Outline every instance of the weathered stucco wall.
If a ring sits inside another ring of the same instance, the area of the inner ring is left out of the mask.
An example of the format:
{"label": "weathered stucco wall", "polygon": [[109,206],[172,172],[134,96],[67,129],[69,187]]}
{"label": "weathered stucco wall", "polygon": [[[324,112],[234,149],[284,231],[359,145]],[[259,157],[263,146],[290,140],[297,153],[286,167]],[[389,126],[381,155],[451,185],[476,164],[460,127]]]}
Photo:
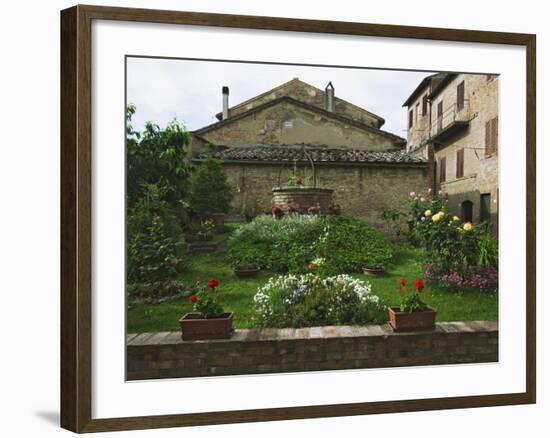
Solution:
{"label": "weathered stucco wall", "polygon": [[[387,232],[387,222],[380,218],[381,208],[389,207],[406,211],[409,192],[426,190],[428,182],[428,166],[402,166],[394,165],[388,166],[339,164],[333,163],[329,165],[316,165],[317,186],[334,189],[333,200],[342,207],[342,211],[360,217],[379,230]],[[272,187],[284,185],[288,178],[288,171],[292,168],[292,163],[284,164],[225,163],[224,169],[235,192],[231,214],[237,216],[242,214],[243,207],[254,204],[265,209],[271,208]],[[302,164],[300,171],[304,170],[311,177],[311,170]]]}
{"label": "weathered stucco wall", "polygon": [[347,147],[357,149],[379,151],[402,148],[395,138],[339,120],[335,120],[287,101],[283,101],[276,104],[202,134],[205,139],[214,144],[230,146],[248,144],[269,144],[273,145],[292,144],[326,145],[336,147]]}

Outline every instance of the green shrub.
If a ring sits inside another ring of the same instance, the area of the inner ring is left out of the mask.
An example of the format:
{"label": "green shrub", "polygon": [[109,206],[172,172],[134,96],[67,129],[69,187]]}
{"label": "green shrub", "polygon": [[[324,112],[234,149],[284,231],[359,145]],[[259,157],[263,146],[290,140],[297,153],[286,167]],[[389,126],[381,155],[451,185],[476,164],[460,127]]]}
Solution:
{"label": "green shrub", "polygon": [[212,156],[208,156],[198,167],[191,178],[191,207],[194,212],[202,216],[213,213],[227,213],[233,196],[232,191],[222,167],[222,162],[213,158]]}
{"label": "green shrub", "polygon": [[128,241],[127,246],[127,279],[129,283],[147,284],[168,282],[174,279],[188,267],[189,261],[186,243],[180,239],[181,230],[177,219],[164,199],[163,189],[153,184],[148,184],[143,187],[144,195],[128,213],[127,222]]}
{"label": "green shrub", "polygon": [[270,278],[266,284],[258,290],[254,297],[255,315],[257,325],[265,327],[297,327],[330,325],[378,323],[386,320],[386,305],[375,295],[371,294],[371,285],[345,274],[331,277],[323,277],[311,273],[303,275],[290,274]]}
{"label": "green shrub", "polygon": [[385,236],[373,229],[361,220],[348,215],[339,215],[325,218],[326,226],[324,232],[317,243],[319,255],[325,259],[324,268],[326,274],[335,274],[345,272],[358,272],[364,267],[375,267],[387,265],[391,260],[393,252],[391,243]]}
{"label": "green shrub", "polygon": [[362,267],[388,264],[392,256],[392,246],[384,236],[371,228],[364,221],[345,215],[324,217],[293,214],[279,219],[268,216],[262,216],[236,230],[230,238],[228,244],[228,261],[234,266],[240,263],[251,264],[255,263],[266,269],[276,272],[284,272],[303,273],[308,271],[308,266],[315,259],[323,258],[324,264],[315,268],[317,273],[330,275],[346,272],[359,272]]}
{"label": "green shrub", "polygon": [[276,272],[306,272],[308,263],[316,256],[316,249],[314,244],[322,234],[324,227],[324,220],[317,216],[293,215],[280,219],[276,219],[271,216],[264,215],[258,217],[250,223],[238,228],[229,239],[227,257],[230,264],[234,266],[241,264],[257,264],[261,267]]}

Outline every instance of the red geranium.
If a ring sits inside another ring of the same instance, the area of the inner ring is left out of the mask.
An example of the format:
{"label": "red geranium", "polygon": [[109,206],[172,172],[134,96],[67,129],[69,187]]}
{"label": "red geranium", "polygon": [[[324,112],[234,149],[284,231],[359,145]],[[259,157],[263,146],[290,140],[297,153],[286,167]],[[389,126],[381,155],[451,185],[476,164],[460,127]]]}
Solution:
{"label": "red geranium", "polygon": [[401,292],[403,290],[404,286],[401,284],[397,284],[395,287],[395,289],[399,292]]}
{"label": "red geranium", "polygon": [[189,294],[188,300],[189,302],[194,303],[197,301],[197,297],[196,294],[191,294],[190,296]]}
{"label": "red geranium", "polygon": [[311,270],[316,268],[316,265],[312,263],[309,263],[308,265],[308,269],[310,269]]}
{"label": "red geranium", "polygon": [[208,287],[213,289],[219,285],[219,283],[218,279],[214,278],[212,278],[208,280],[207,285]]}
{"label": "red geranium", "polygon": [[424,288],[424,283],[422,279],[418,278],[417,278],[413,284],[413,286],[420,294]]}
{"label": "red geranium", "polygon": [[404,286],[407,284],[407,280],[403,278],[400,279],[400,283],[403,287]]}

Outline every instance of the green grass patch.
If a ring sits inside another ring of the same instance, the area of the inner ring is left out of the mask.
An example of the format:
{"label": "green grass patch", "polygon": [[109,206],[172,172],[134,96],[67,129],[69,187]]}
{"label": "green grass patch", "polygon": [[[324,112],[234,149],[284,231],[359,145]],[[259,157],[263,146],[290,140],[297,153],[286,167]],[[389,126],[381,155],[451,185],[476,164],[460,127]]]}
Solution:
{"label": "green grass patch", "polygon": [[[253,297],[259,287],[273,274],[263,271],[258,277],[250,279],[240,279],[235,276],[232,269],[226,262],[224,253],[221,251],[217,253],[192,257],[192,266],[188,274],[183,275],[182,279],[190,284],[194,283],[198,276],[205,281],[213,276],[220,280],[221,302],[226,310],[235,312],[234,327],[239,328],[250,328],[254,326],[253,315]],[[475,290],[455,290],[443,289],[427,284],[423,294],[424,301],[438,310],[437,321],[476,320],[498,320],[498,295],[494,293],[482,292]],[[371,282],[373,293],[384,299],[389,305],[397,305],[400,299],[395,287],[401,277],[407,279],[410,285],[415,279],[423,276],[422,250],[414,249],[396,251],[392,265],[388,266],[387,272],[380,276],[366,276],[362,274],[354,274],[355,277]],[[138,304],[127,311],[127,328],[129,333],[160,331],[179,331],[178,320],[183,314],[192,310],[192,305],[182,298],[171,302],[158,304]],[[228,224],[216,239],[224,242],[239,224]]]}

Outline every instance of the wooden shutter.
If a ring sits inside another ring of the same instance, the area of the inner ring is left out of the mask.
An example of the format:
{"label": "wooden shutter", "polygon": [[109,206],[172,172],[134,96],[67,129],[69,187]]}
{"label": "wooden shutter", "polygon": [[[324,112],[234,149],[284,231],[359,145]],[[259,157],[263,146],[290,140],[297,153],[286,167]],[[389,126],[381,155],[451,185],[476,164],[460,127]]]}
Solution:
{"label": "wooden shutter", "polygon": [[439,179],[440,183],[444,183],[446,180],[446,157],[444,157],[440,159],[440,177]]}
{"label": "wooden shutter", "polygon": [[442,130],[443,120],[443,101],[440,101],[437,106],[437,130],[440,131]]}
{"label": "wooden shutter", "polygon": [[498,117],[490,120],[486,122],[485,127],[485,155],[487,156],[492,154],[496,152],[498,147]]}
{"label": "wooden shutter", "polygon": [[492,139],[493,153],[497,152],[498,148],[498,117],[495,117],[492,121]]}
{"label": "wooden shutter", "polygon": [[464,175],[464,149],[461,149],[457,151],[456,164],[456,178],[462,178]]}
{"label": "wooden shutter", "polygon": [[410,129],[413,125],[413,110],[410,110],[409,113],[409,127]]}
{"label": "wooden shutter", "polygon": [[457,111],[463,110],[464,106],[465,92],[464,85],[464,81],[462,81],[457,87]]}
{"label": "wooden shutter", "polygon": [[428,115],[428,97],[426,94],[423,98],[423,114],[424,116]]}

